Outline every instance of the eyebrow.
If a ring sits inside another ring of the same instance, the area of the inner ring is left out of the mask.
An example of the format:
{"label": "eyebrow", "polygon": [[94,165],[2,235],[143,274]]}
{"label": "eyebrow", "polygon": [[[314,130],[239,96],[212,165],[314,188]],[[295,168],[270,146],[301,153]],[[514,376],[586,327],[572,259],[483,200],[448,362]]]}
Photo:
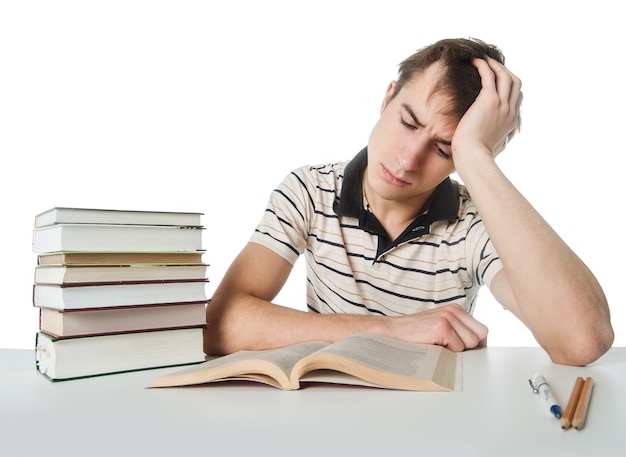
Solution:
{"label": "eyebrow", "polygon": [[[418,126],[423,127],[425,126],[418,120],[418,119],[415,113],[409,104],[403,103],[401,105],[404,110],[409,114],[412,119]],[[442,144],[449,146],[451,146],[451,141],[443,139],[439,137],[436,137],[436,141]]]}

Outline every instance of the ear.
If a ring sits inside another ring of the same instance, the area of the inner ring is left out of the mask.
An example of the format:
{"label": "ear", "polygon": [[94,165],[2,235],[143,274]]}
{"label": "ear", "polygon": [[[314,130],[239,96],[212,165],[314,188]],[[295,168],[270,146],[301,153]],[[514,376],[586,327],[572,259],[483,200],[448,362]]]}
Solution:
{"label": "ear", "polygon": [[390,82],[387,89],[381,107],[380,112],[382,115],[382,113],[388,104],[391,100],[395,89],[396,83],[396,81],[391,81],[393,82]]}

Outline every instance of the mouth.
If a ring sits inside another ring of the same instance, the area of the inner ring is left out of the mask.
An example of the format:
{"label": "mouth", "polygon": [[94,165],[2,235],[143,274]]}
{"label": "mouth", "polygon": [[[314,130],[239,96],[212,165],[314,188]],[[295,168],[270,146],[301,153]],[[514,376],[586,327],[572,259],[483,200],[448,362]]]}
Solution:
{"label": "mouth", "polygon": [[399,187],[406,187],[411,185],[412,184],[400,178],[395,175],[390,171],[383,165],[381,165],[382,171],[382,173],[387,182],[388,182],[393,185]]}

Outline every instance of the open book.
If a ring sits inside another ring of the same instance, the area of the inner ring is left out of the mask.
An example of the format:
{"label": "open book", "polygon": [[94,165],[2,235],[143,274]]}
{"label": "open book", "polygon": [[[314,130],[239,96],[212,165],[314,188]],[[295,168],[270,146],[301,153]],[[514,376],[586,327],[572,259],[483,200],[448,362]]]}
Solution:
{"label": "open book", "polygon": [[203,384],[216,381],[239,380],[257,381],[285,390],[299,389],[302,382],[318,382],[346,384],[412,391],[462,391],[462,375],[461,356],[441,346],[410,343],[370,333],[359,333],[331,344],[317,341],[301,343],[278,349],[262,351],[242,351],[214,359],[183,370],[160,376],[148,387],[167,387]]}

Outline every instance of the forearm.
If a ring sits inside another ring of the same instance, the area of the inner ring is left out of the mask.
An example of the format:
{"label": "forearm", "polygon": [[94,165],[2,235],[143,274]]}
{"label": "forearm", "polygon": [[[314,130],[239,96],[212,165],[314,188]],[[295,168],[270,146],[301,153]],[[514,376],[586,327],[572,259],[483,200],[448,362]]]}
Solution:
{"label": "forearm", "polygon": [[584,364],[596,359],[610,347],[613,339],[613,332],[610,324],[609,309],[603,291],[591,272],[508,180],[489,156],[485,155],[477,157],[455,160],[457,170],[466,185],[502,261],[517,309],[512,309],[530,329],[538,341],[548,352],[556,363]]}
{"label": "forearm", "polygon": [[413,342],[442,345],[454,351],[460,351],[483,344],[487,336],[487,328],[472,317],[461,307],[453,304],[409,315],[394,317],[375,315],[337,314],[320,314],[283,307],[272,303],[291,272],[291,264],[261,245],[249,243],[236,258],[213,295],[207,309],[207,327],[204,337],[204,349],[207,354],[216,355],[231,353],[241,350],[260,350],[280,347],[306,341],[319,340],[333,342],[357,332],[371,332]]}
{"label": "forearm", "polygon": [[320,314],[293,309],[271,303],[265,300],[241,293],[233,293],[217,290],[207,309],[207,330],[205,334],[205,353],[214,355],[231,353],[240,350],[259,350],[275,348],[306,341],[319,340],[333,342],[357,332],[365,332],[382,333],[383,320],[378,316],[339,314]]}
{"label": "forearm", "polygon": [[486,340],[488,329],[470,315],[459,305],[452,304],[413,314],[394,317],[374,315],[334,314],[319,314],[282,307],[246,294],[230,294],[218,288],[207,310],[207,319],[208,327],[205,333],[205,353],[215,355],[225,354],[243,350],[261,350],[285,346],[305,341],[320,340],[333,342],[359,332],[369,332],[417,343],[440,345],[457,352],[483,345]]}

